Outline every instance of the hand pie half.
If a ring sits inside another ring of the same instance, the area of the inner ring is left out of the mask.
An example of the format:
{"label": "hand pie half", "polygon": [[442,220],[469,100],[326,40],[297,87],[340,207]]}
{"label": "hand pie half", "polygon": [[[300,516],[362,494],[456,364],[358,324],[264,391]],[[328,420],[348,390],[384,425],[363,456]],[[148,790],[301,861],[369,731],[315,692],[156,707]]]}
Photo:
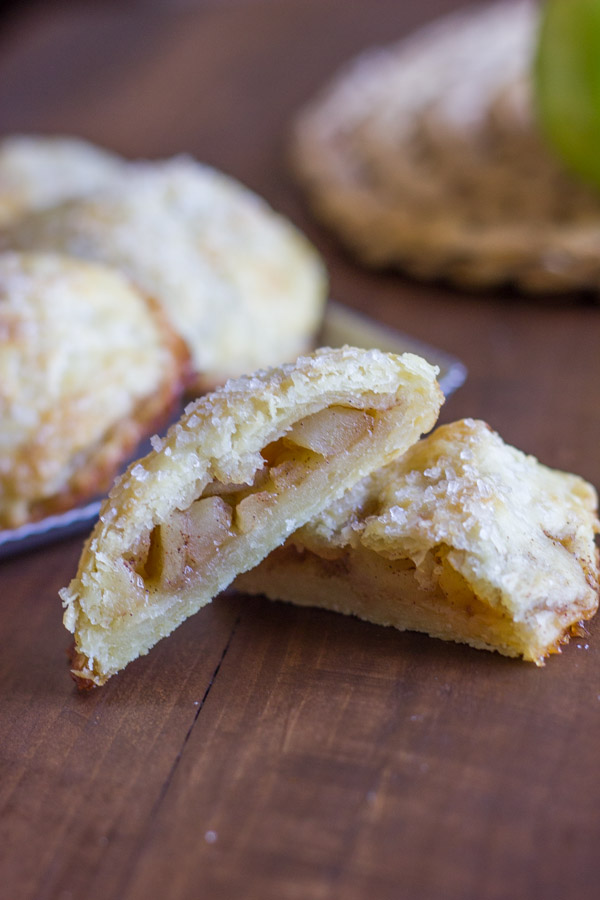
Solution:
{"label": "hand pie half", "polygon": [[271,598],[353,614],[371,622],[425,633],[541,663],[546,655],[556,651],[579,621],[591,618],[598,606],[598,559],[594,540],[597,500],[594,489],[581,478],[544,467],[534,459],[509,446],[482,422],[466,420],[440,427],[383,470],[373,474],[298,532],[259,566],[236,580],[236,587],[248,593],[263,593]]}
{"label": "hand pie half", "polygon": [[148,649],[232,582],[235,576],[257,564],[272,550],[360,479],[401,453],[435,422],[442,398],[432,367],[419,357],[345,348],[338,350],[323,349],[290,365],[240,378],[189,405],[185,414],[150,455],[131,466],[114,488],[101,511],[100,520],[83,551],[77,576],[61,594],[66,606],[65,626],[75,634],[75,677],[98,685]]}

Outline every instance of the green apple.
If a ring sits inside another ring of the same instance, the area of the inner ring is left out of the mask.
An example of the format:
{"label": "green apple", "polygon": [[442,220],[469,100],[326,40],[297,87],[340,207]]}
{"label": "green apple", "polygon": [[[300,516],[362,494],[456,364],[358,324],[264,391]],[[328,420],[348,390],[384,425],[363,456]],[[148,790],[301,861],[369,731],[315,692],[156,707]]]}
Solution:
{"label": "green apple", "polygon": [[583,178],[600,188],[600,0],[547,0],[541,10],[541,20],[534,69],[534,92],[538,115],[543,133],[568,167]]}

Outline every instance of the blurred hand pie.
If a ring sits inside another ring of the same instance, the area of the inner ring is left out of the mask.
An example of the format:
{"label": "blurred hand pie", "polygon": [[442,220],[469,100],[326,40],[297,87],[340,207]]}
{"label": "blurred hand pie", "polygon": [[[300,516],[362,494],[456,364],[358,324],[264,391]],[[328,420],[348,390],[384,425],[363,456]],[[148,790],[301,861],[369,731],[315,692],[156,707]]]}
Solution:
{"label": "blurred hand pie", "polygon": [[192,389],[202,390],[254,369],[291,361],[311,347],[321,320],[326,294],[326,279],[320,257],[288,220],[275,214],[264,201],[236,181],[187,157],[164,162],[128,164],[126,178],[101,190],[20,219],[5,229],[1,239],[5,247],[21,250],[50,250],[102,262],[124,271],[139,288],[159,301],[170,323],[184,339],[191,355],[194,377]]}
{"label": "blurred hand pie", "polygon": [[166,321],[161,311],[130,285],[123,275],[99,265],[55,255],[7,253],[0,255],[0,528],[12,528],[70,506],[105,489],[141,439],[167,417],[181,392],[187,358],[185,348]]}
{"label": "blurred hand pie", "polygon": [[362,262],[375,267],[396,268],[426,279],[444,279],[469,288],[483,288],[510,282],[527,291],[597,290],[600,282],[600,202],[597,192],[570,174],[547,145],[537,121],[531,78],[537,35],[539,5],[531,0],[478,3],[436,20],[392,45],[369,49],[347,65],[295,119],[292,144],[292,163],[317,215],[333,229]]}

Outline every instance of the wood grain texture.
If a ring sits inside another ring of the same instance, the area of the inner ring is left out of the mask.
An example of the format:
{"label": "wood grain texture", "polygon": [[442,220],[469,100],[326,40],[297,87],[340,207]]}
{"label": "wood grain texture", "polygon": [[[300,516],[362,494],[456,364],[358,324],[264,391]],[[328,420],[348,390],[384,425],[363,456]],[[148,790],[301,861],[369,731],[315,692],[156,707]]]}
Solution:
{"label": "wood grain texture", "polygon": [[[397,900],[597,897],[596,846],[600,837],[597,749],[600,744],[600,627],[593,621],[590,632],[541,669],[485,653],[376,627],[332,614],[230,595],[220,598],[101,690],[79,697],[69,681],[58,591],[73,575],[80,547],[77,539],[0,564],[0,883],[10,900],[187,898],[279,900]],[[527,299],[502,290],[478,296],[361,270],[310,217],[285,167],[285,136],[291,115],[343,61],[371,43],[384,42],[458,5],[457,0],[245,0],[217,3],[35,6],[10,19],[0,34],[0,126],[3,131],[74,132],[129,155],[150,157],[186,151],[241,178],[304,228],[326,256],[334,297],[460,356],[470,369],[468,381],[443,409],[442,422],[468,415],[485,418],[512,444],[600,484],[599,307],[591,298]]]}
{"label": "wood grain texture", "polygon": [[2,615],[0,727],[0,870],[8,897],[64,897],[87,891],[91,880],[99,880],[102,897],[119,896],[113,890],[127,869],[148,821],[161,800],[226,652],[238,612],[239,600],[219,604],[177,631],[170,646],[162,643],[153,654],[135,663],[106,690],[79,695],[68,673],[69,634],[63,629],[57,592],[78,560],[80,540],[2,564]]}

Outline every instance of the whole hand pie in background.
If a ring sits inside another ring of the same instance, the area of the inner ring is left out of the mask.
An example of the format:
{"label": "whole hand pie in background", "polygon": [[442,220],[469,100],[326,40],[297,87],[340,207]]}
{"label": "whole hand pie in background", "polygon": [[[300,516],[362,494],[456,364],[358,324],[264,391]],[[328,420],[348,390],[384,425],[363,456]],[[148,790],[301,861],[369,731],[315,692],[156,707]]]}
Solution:
{"label": "whole hand pie in background", "polygon": [[180,338],[171,330],[160,309],[138,292],[120,273],[95,264],[54,255],[5,253],[0,256],[0,528],[12,528],[65,508],[108,488],[115,474],[141,440],[167,417],[181,390],[186,353]]}
{"label": "whole hand pie in background", "polygon": [[31,211],[46,208],[68,199],[102,188],[122,177],[127,165],[120,157],[81,139],[73,137],[26,135],[11,135],[0,140],[0,227],[4,227],[10,222]]}
{"label": "whole hand pie in background", "polygon": [[532,99],[532,65],[536,43],[538,7],[527,0],[510,0],[453,14],[386,48],[372,49],[353,62],[296,119],[292,144],[292,163],[314,209],[364,263],[379,267],[395,267],[422,278],[443,278],[462,286],[481,288],[509,281],[528,291],[597,290],[600,283],[600,196],[568,174],[546,145],[536,122]]}
{"label": "whole hand pie in background", "polygon": [[400,356],[345,347],[339,350],[322,349],[287,366],[240,378],[189,405],[183,417],[147,457],[132,465],[115,485],[101,511],[99,521],[83,551],[77,576],[61,594],[66,607],[65,626],[75,634],[74,676],[83,684],[100,684],[151,647],[230,584],[237,574],[252,568],[295,531],[369,473],[395,458],[433,426],[443,398],[432,367],[419,357],[408,354]]}
{"label": "whole hand pie in background", "polygon": [[254,369],[291,361],[311,347],[321,321],[327,288],[324,268],[317,253],[288,220],[274,213],[263,200],[234,180],[185,156],[164,162],[128,163],[126,178],[81,197],[23,217],[6,226],[1,241],[5,248],[20,250],[47,250],[103,262],[121,270],[141,289],[159,301],[171,323],[187,343],[195,373],[194,386],[198,391]]}
{"label": "whole hand pie in background", "polygon": [[359,616],[371,622],[412,630],[540,663],[564,641],[580,621],[591,618],[598,607],[598,555],[593,536],[598,529],[596,492],[583,478],[550,469],[508,445],[481,421],[466,420],[440,427],[384,469],[374,473],[289,538],[255,569],[239,577],[234,585],[242,591]]}

